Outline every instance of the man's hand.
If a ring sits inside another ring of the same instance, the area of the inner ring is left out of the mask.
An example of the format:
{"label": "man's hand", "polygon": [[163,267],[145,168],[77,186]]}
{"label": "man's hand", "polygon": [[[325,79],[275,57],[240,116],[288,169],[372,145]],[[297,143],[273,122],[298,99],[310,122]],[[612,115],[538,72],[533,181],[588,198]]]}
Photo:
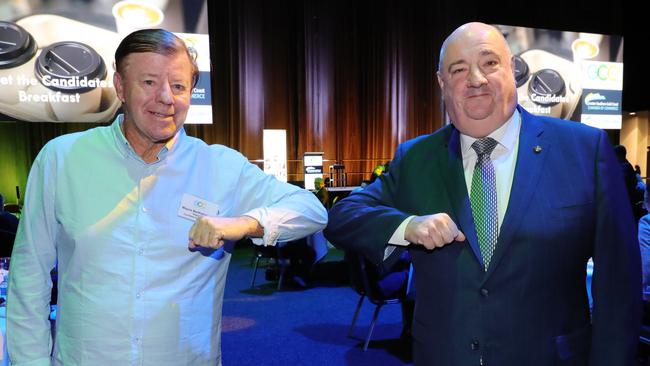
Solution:
{"label": "man's hand", "polygon": [[445,213],[440,213],[431,215],[414,217],[408,224],[405,230],[404,237],[408,242],[425,246],[428,249],[433,249],[438,247],[442,247],[454,241],[463,241],[466,239],[464,234],[459,230],[453,220]]}
{"label": "man's hand", "polygon": [[200,246],[215,249],[221,248],[224,244],[224,240],[238,240],[248,235],[258,237],[263,235],[263,229],[260,225],[257,220],[247,216],[233,217],[208,217],[204,216],[197,219],[190,230],[188,248],[193,249]]}

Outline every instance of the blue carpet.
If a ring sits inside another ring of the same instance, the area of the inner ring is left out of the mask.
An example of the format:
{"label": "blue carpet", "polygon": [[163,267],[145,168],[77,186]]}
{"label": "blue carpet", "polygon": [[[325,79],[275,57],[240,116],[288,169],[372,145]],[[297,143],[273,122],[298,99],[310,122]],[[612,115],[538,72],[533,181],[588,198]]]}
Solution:
{"label": "blue carpet", "polygon": [[367,300],[361,310],[354,333],[357,339],[347,338],[348,331],[359,296],[344,282],[346,267],[342,261],[343,253],[333,248],[315,269],[313,280],[306,289],[288,280],[281,291],[276,291],[277,282],[265,281],[265,268],[258,269],[256,287],[251,290],[253,248],[241,244],[234,251],[229,270],[224,299],[222,329],[222,346],[223,362],[224,366],[268,365],[409,365],[408,345],[398,339],[402,328],[400,305],[390,305],[382,307],[368,350],[362,351],[363,339],[367,333],[374,308]]}

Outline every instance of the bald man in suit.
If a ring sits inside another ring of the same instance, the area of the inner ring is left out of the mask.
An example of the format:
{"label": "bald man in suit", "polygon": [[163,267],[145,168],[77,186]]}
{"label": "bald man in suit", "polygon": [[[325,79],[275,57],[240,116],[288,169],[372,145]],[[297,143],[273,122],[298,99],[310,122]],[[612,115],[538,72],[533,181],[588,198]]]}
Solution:
{"label": "bald man in suit", "polygon": [[[326,238],[339,247],[357,250],[378,265],[390,266],[403,250],[409,250],[414,266],[417,296],[412,335],[415,365],[448,366],[482,365],[495,366],[549,366],[553,365],[632,366],[638,337],[641,299],[640,262],[635,227],[618,164],[605,132],[579,123],[532,115],[518,105],[513,69],[513,55],[499,30],[483,23],[468,23],[455,30],[443,43],[437,76],[451,123],[434,133],[409,140],[398,147],[390,171],[364,190],[351,195],[331,209]],[[593,282],[594,308],[590,317],[585,281],[586,263],[591,256],[595,262]],[[484,144],[491,145],[488,150],[478,150]],[[472,181],[476,183],[476,201]]]}

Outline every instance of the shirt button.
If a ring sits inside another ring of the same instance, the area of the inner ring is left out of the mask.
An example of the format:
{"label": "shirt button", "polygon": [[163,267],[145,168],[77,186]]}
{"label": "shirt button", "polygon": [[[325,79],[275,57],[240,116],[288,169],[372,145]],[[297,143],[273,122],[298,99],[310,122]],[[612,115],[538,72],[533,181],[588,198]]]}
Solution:
{"label": "shirt button", "polygon": [[133,339],[134,343],[139,344],[141,340],[139,337],[136,337]]}
{"label": "shirt button", "polygon": [[144,251],[141,247],[140,250],[139,248],[137,254],[141,256],[142,254],[143,256]]}
{"label": "shirt button", "polygon": [[487,289],[483,288],[480,291],[481,295],[484,297],[488,297],[489,293],[489,291]]}
{"label": "shirt button", "polygon": [[146,212],[145,213],[147,212],[147,208],[146,207],[142,207],[142,212]]}
{"label": "shirt button", "polygon": [[136,298],[139,299],[142,297],[142,292],[137,292],[136,294]]}

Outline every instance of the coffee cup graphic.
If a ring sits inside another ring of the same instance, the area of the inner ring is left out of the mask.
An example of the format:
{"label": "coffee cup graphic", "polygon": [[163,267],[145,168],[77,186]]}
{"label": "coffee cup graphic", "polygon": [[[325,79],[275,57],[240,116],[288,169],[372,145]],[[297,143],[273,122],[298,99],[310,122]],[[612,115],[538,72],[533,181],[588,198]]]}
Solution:
{"label": "coffee cup graphic", "polygon": [[23,64],[30,60],[36,54],[37,46],[35,41],[31,34],[17,24],[8,22],[0,21],[0,69],[14,68]]}
{"label": "coffee cup graphic", "polygon": [[529,66],[524,59],[517,55],[514,55],[514,72],[517,89],[518,88],[525,84],[529,80],[530,74]]}
{"label": "coffee cup graphic", "polygon": [[22,27],[14,23],[0,21],[0,83],[3,92],[0,95],[0,103],[17,104],[19,101],[19,91],[24,88],[21,84],[32,77],[32,68],[30,62],[35,56],[37,52],[37,45],[32,35]]}
{"label": "coffee cup graphic", "polygon": [[555,70],[551,69],[541,69],[533,74],[528,85],[528,94],[531,101],[545,109],[547,115],[559,118],[561,117],[563,103],[567,101],[566,94],[566,85],[564,80],[560,74]]}
{"label": "coffee cup graphic", "polygon": [[157,6],[150,2],[133,0],[124,0],[117,3],[113,6],[112,11],[115,20],[118,33],[125,36],[134,31],[141,29],[154,28],[160,25],[164,19],[164,14]]}
{"label": "coffee cup graphic", "polygon": [[43,48],[34,65],[34,74],[43,86],[55,93],[54,101],[50,102],[52,110],[59,121],[75,121],[80,114],[95,112],[100,108],[102,88],[108,86],[106,80],[107,70],[104,62],[100,55],[91,47],[83,43],[71,41],[55,43],[47,47]]}
{"label": "coffee cup graphic", "polygon": [[595,43],[585,38],[579,38],[572,42],[571,48],[573,53],[574,62],[579,62],[583,60],[592,59],[598,55],[599,51],[599,46]]}

